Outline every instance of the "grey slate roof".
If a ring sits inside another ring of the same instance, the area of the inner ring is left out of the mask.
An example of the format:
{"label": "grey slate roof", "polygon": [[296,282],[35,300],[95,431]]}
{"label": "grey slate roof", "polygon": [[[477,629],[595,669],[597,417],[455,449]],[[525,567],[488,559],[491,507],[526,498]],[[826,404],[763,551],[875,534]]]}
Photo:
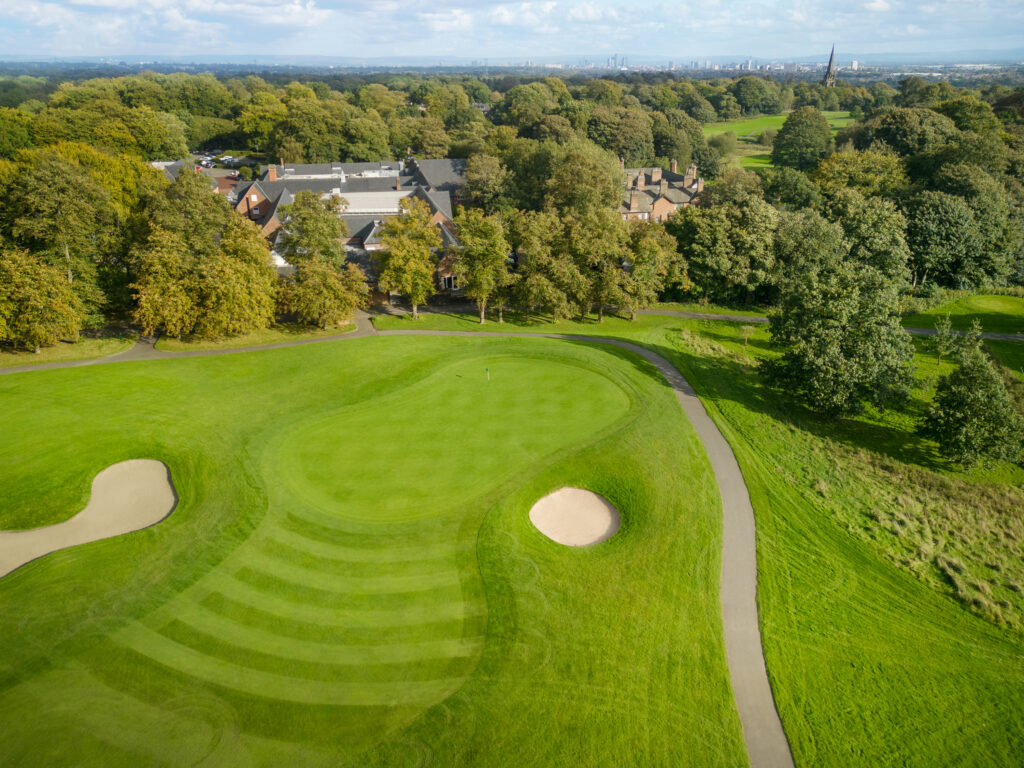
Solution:
{"label": "grey slate roof", "polygon": [[414,161],[415,173],[421,184],[429,188],[441,191],[453,191],[462,187],[466,180],[466,159],[424,159]]}

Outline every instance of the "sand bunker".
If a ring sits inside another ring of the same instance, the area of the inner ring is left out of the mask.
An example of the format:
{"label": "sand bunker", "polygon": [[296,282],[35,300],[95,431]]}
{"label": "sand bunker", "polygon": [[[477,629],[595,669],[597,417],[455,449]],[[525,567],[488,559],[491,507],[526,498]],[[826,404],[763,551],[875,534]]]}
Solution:
{"label": "sand bunker", "polygon": [[177,499],[167,466],[158,460],[136,459],[115,464],[101,471],[93,481],[90,498],[86,508],[66,522],[40,528],[18,531],[0,531],[0,578],[28,562],[60,549],[124,534],[150,526],[166,518],[174,509]]}
{"label": "sand bunker", "polygon": [[530,520],[539,531],[552,540],[568,546],[584,546],[607,540],[619,530],[620,516],[618,510],[602,496],[591,491],[569,487],[564,487],[538,500],[530,510]]}

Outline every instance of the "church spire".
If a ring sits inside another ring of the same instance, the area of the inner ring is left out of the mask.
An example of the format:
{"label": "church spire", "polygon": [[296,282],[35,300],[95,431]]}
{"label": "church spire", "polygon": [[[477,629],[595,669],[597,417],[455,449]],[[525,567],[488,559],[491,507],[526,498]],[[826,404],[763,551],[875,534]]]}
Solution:
{"label": "church spire", "polygon": [[825,87],[834,87],[836,80],[836,72],[834,59],[835,49],[833,44],[827,69],[821,84]]}

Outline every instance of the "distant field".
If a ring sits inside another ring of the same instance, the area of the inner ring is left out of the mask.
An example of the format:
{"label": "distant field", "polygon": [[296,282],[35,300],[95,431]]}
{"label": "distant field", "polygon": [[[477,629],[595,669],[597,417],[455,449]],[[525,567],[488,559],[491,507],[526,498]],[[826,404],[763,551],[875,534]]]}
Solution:
{"label": "distant field", "polygon": [[1024,298],[994,295],[975,295],[961,298],[920,313],[903,317],[903,324],[908,327],[932,328],[940,317],[949,313],[952,327],[959,330],[967,330],[974,319],[980,321],[983,331],[997,333],[1024,333]]}
{"label": "distant field", "polygon": [[[730,131],[735,133],[739,141],[739,150],[732,162],[744,168],[766,167],[771,165],[770,150],[756,143],[758,136],[768,128],[780,129],[789,113],[776,114],[707,124],[703,126],[705,139]],[[827,111],[823,113],[835,132],[849,124],[852,120],[848,111]]]}

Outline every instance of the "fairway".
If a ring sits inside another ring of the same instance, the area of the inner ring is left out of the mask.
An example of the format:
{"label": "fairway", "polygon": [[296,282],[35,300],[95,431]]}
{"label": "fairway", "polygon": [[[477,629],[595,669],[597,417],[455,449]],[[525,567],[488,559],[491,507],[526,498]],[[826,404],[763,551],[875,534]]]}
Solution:
{"label": "fairway", "polygon": [[[0,580],[0,722],[20,724],[0,731],[0,753],[17,765],[424,765],[555,765],[602,764],[743,765],[746,759],[724,659],[718,603],[721,522],[717,490],[700,444],[658,371],[629,353],[588,344],[545,340],[377,338],[211,358],[130,363],[12,375],[1,379],[0,527],[56,524],[81,509],[96,471],[133,455],[157,458],[170,468],[180,500],[174,514],[152,529],[56,552]],[[563,547],[534,529],[527,514],[537,500],[563,485],[594,490],[622,513],[618,535],[592,547]]]}
{"label": "fairway", "polygon": [[983,332],[1024,334],[1024,298],[998,295],[968,295],[917,314],[906,316],[902,320],[907,327],[934,328],[936,322],[945,315],[949,314],[952,328],[958,330],[967,330],[975,319],[981,323]]}
{"label": "fairway", "polygon": [[[772,115],[763,115],[752,118],[741,118],[734,120],[704,124],[703,130],[706,140],[732,130],[738,139],[737,153],[732,158],[740,167],[750,169],[771,167],[771,148],[758,144],[756,139],[767,129],[780,130],[789,114],[787,113]],[[823,111],[822,113],[832,128],[833,134],[853,122],[848,111]]]}

